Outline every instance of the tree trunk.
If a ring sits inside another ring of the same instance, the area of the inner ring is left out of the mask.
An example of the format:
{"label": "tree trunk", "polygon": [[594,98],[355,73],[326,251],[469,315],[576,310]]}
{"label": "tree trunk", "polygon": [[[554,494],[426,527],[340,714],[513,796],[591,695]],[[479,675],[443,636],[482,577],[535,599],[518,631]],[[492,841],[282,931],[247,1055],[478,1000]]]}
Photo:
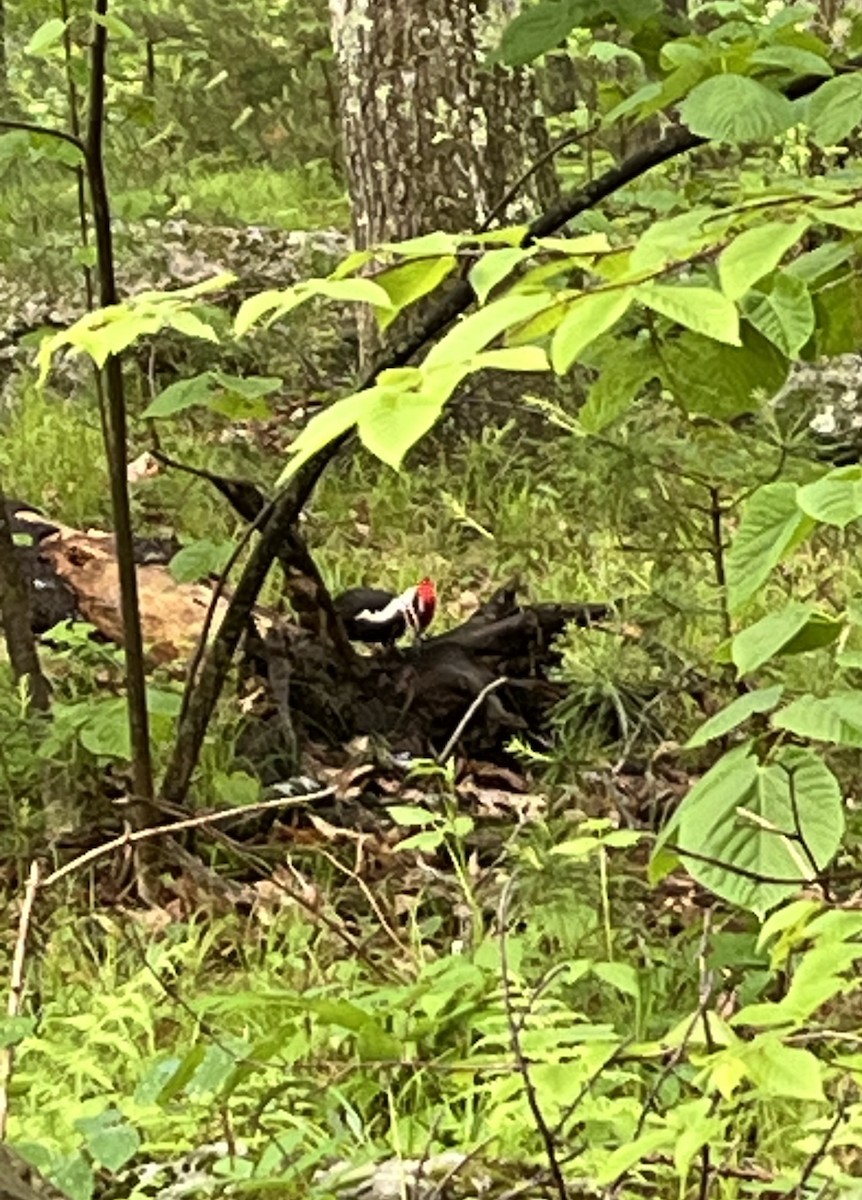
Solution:
{"label": "tree trunk", "polygon": [[15,545],[9,511],[4,494],[0,490],[0,622],[4,631],[9,660],[15,679],[24,681],[27,691],[27,707],[32,710],[48,711],[50,703],[50,688],[47,680],[42,672],[32,630],[29,581],[22,570]]}
{"label": "tree trunk", "polygon": [[6,45],[6,21],[5,0],[0,0],[0,102],[6,103],[8,88],[8,71]]}
{"label": "tree trunk", "polygon": [[[529,71],[482,66],[506,21],[518,7],[509,0],[330,0],[333,36],[341,77],[341,120],[356,247],[360,248],[434,231],[468,232],[494,217],[499,223],[515,223],[555,197],[558,185],[551,161],[535,172],[503,212],[497,211],[508,190],[549,147],[534,77]],[[366,362],[380,348],[370,321],[360,324],[361,355]],[[405,329],[396,322],[391,335],[397,338]]]}

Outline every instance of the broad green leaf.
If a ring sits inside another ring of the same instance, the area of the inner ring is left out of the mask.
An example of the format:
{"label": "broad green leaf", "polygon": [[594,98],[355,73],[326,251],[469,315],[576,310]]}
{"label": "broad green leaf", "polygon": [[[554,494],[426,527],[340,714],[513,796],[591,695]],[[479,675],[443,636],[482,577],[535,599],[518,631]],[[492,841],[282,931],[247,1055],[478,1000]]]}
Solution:
{"label": "broad green leaf", "polygon": [[832,206],[820,206],[809,210],[812,218],[851,232],[862,232],[862,205],[855,198],[852,203]]}
{"label": "broad green leaf", "polygon": [[515,67],[526,65],[561,44],[575,26],[580,16],[581,5],[574,0],[541,0],[538,4],[526,9],[505,26],[499,48],[491,58],[508,66]]}
{"label": "broad green leaf", "polygon": [[598,962],[593,964],[592,973],[600,980],[618,991],[640,1001],[641,993],[640,981],[637,969],[629,963],[617,962]]}
{"label": "broad green leaf", "polygon": [[822,697],[806,694],[798,698],[772,716],[772,724],[777,728],[784,729],[802,738],[853,747],[862,747],[862,691],[837,691]]}
{"label": "broad green leaf", "polygon": [[208,371],[190,378],[179,380],[166,388],[152,400],[142,414],[143,419],[151,419],[168,417],[192,407],[207,404],[213,394],[214,386],[213,373]]}
{"label": "broad green leaf", "polygon": [[235,807],[254,804],[260,800],[261,792],[261,785],[259,779],[243,771],[233,771],[229,773],[217,772],[213,777],[213,786],[218,803],[224,807]]}
{"label": "broad green leaf", "polygon": [[75,1121],[76,1128],[83,1134],[87,1148],[94,1159],[110,1172],[117,1172],[137,1153],[141,1142],[140,1135],[135,1127],[127,1123],[119,1110],[109,1108],[95,1118],[80,1118]]}
{"label": "broad green leaf", "polygon": [[824,286],[816,293],[814,300],[817,323],[815,339],[816,353],[820,356],[831,357],[847,353],[857,353],[862,342],[862,276],[854,271]]}
{"label": "broad green leaf", "polygon": [[397,265],[376,276],[375,281],[387,295],[391,308],[381,310],[379,321],[381,328],[385,329],[395,320],[401,311],[422,297],[434,291],[455,269],[458,260],[454,255],[439,258],[417,259]]}
{"label": "broad green leaf", "polygon": [[731,346],[691,333],[667,340],[663,345],[657,372],[667,389],[673,393],[678,403],[689,413],[707,415],[716,420],[729,421],[744,413],[759,411],[765,402],[779,390],[788,376],[790,364],[778,350],[749,325],[743,324],[740,329],[741,346]]}
{"label": "broad green leaf", "polygon": [[281,377],[253,376],[237,376],[218,370],[213,370],[211,374],[213,381],[220,387],[226,391],[232,392],[249,399],[254,399],[272,394],[282,386],[283,381]]}
{"label": "broad green leaf", "polygon": [[703,247],[721,241],[722,226],[714,227],[711,222],[709,232],[705,232],[705,225],[713,214],[713,210],[700,206],[660,221],[653,222],[641,236],[631,253],[628,265],[632,272],[655,271],[672,262],[684,260]]}
{"label": "broad green leaf", "polygon": [[215,542],[208,539],[201,539],[185,546],[174,555],[169,564],[170,573],[176,582],[182,584],[194,582],[222,572],[235,548],[233,542]]}
{"label": "broad green leaf", "polygon": [[773,271],[790,248],[796,244],[810,225],[810,221],[804,217],[793,222],[773,221],[741,233],[721,254],[718,261],[719,280],[724,293],[730,300],[738,300],[759,280]]}
{"label": "broad green leaf", "polygon": [[679,861],[675,851],[666,850],[668,843],[678,842],[681,822],[686,811],[702,809],[706,811],[723,803],[727,795],[742,797],[747,796],[754,785],[757,775],[757,760],[752,753],[752,744],[748,742],[725,753],[690,790],[683,801],[660,831],[651,855],[648,871],[649,882],[654,885],[673,869]]}
{"label": "broad green leaf", "polygon": [[0,1018],[0,1050],[4,1050],[12,1046],[17,1045],[33,1032],[36,1026],[36,1021],[34,1017],[18,1015],[8,1015],[2,1014]]}
{"label": "broad green leaf", "polygon": [[[462,241],[470,240],[441,230],[438,230],[398,242],[383,243],[382,249],[396,253],[403,257],[411,257],[426,258],[452,255],[456,253]],[[503,240],[508,240],[504,231],[496,231],[496,235]]]}
{"label": "broad green leaf", "polygon": [[604,1188],[626,1174],[644,1158],[672,1145],[676,1138],[676,1132],[667,1127],[650,1130],[634,1140],[624,1142],[604,1157],[594,1173],[594,1181],[600,1188]]}
{"label": "broad green leaf", "polygon": [[295,475],[298,470],[321,450],[356,424],[360,413],[368,405],[373,403],[381,389],[371,388],[341,399],[317,413],[298,435],[289,448],[291,457],[278,481],[279,487]]}
{"label": "broad green leaf", "polygon": [[749,1045],[737,1050],[746,1067],[747,1074],[763,1096],[814,1102],[822,1102],[826,1099],[823,1088],[823,1067],[815,1055],[807,1049],[784,1045],[780,1039],[773,1035],[764,1035],[757,1038]]}
{"label": "broad green leaf", "polygon": [[796,485],[788,482],[779,482],[762,486],[746,501],[739,526],[726,557],[728,606],[736,613],[760,588],[780,561],[811,532],[815,524],[798,509]]}
{"label": "broad green leaf", "polygon": [[780,684],[769,688],[752,691],[738,697],[700,726],[684,745],[685,750],[702,746],[715,739],[723,736],[735,729],[753,715],[770,711],[779,703],[784,687]]}
{"label": "broad green leaf", "polygon": [[[840,846],[844,827],[843,805],[838,781],[819,756],[809,751],[786,747],[773,761],[761,765],[745,746],[726,756],[688,793],[672,821],[673,839],[683,849],[717,862],[707,862],[681,855],[687,870],[697,880],[719,896],[763,916],[798,888],[793,884],[765,882],[735,873],[734,867],[765,878],[809,881],[827,866]],[[797,821],[806,845],[816,864],[816,871],[796,838]]]}
{"label": "broad green leaf", "polygon": [[827,147],[839,144],[862,124],[862,71],[857,70],[851,74],[840,75],[824,83],[810,96],[807,106],[807,121],[812,139],[820,146]]}
{"label": "broad green leaf", "polygon": [[109,13],[94,16],[96,23],[104,25],[112,37],[118,40],[129,39],[136,39],[138,36],[134,29],[116,15]]}
{"label": "broad green leaf", "polygon": [[551,362],[556,373],[562,375],[571,367],[586,346],[612,327],[626,312],[632,300],[632,288],[592,291],[567,302],[565,315],[554,333],[551,350]]}
{"label": "broad green leaf", "polygon": [[816,521],[841,528],[862,517],[862,467],[855,465],[835,469],[816,481],[799,487],[797,493],[797,502],[801,511]]}
{"label": "broad green leaf", "polygon": [[784,269],[785,273],[801,280],[810,288],[816,288],[826,283],[830,275],[850,261],[854,252],[852,246],[846,241],[825,242],[814,249],[801,254],[790,262]]}
{"label": "broad green leaf", "polygon": [[432,348],[423,362],[423,368],[428,369],[468,362],[492,341],[506,330],[533,316],[541,310],[554,305],[554,296],[549,293],[522,295],[515,293],[506,295],[462,319]]}
{"label": "broad green leaf", "polygon": [[701,335],[734,346],[740,346],[739,315],[735,304],[720,292],[714,289],[698,286],[658,284],[642,284],[635,289],[635,297],[638,302]]}
{"label": "broad green leaf", "polygon": [[832,76],[834,72],[830,64],[820,55],[796,46],[774,44],[755,51],[750,57],[750,62],[754,65],[784,69],[796,75],[820,75],[826,77]]}
{"label": "broad green leaf", "polygon": [[241,303],[234,320],[234,332],[237,337],[243,336],[264,317],[278,312],[283,315],[310,298],[309,294],[300,290],[300,285],[285,289],[269,289],[247,298]]}
{"label": "broad green leaf", "polygon": [[532,255],[533,250],[514,247],[505,247],[485,252],[469,273],[469,281],[480,303],[484,304],[492,290],[512,273],[518,266]]}
{"label": "broad green leaf", "polygon": [[362,278],[338,279],[340,280],[328,279],[311,280],[307,285],[312,294],[334,300],[347,302],[366,303],[384,310],[390,308],[390,300],[386,289],[373,280]]}
{"label": "broad green leaf", "polygon": [[438,420],[449,397],[470,367],[455,367],[425,372],[420,391],[379,388],[372,401],[363,408],[357,419],[358,431],[361,440],[368,450],[394,469],[399,469],[405,455]]}
{"label": "broad green leaf", "polygon": [[491,369],[520,372],[542,372],[551,369],[546,354],[541,347],[533,345],[509,347],[484,352],[476,356],[470,365],[472,370]]}
{"label": "broad green leaf", "polygon": [[770,291],[753,290],[744,297],[741,304],[746,319],[785,356],[790,359],[797,358],[814,333],[816,322],[814,305],[808,288],[802,279],[786,272],[780,272],[774,279]]}
{"label": "broad green leaf", "polygon": [[167,325],[186,336],[200,338],[218,344],[220,340],[213,327],[189,310],[180,308],[169,314],[166,321]]}
{"label": "broad green leaf", "polygon": [[770,613],[736,635],[732,643],[732,659],[740,677],[750,673],[774,657],[803,652],[830,644],[839,637],[844,625],[816,612],[811,606],[792,600],[780,610]]}
{"label": "broad green leaf", "polygon": [[25,53],[35,56],[43,56],[62,41],[66,27],[66,22],[58,18],[51,18],[39,26],[25,46]]}
{"label": "broad green leaf", "polygon": [[638,341],[621,339],[613,353],[602,363],[599,378],[590,389],[585,403],[579,411],[578,418],[582,427],[589,433],[599,433],[628,410],[636,400],[643,387],[659,373],[660,362],[651,344]]}
{"label": "broad green leaf", "polygon": [[752,79],[737,74],[724,74],[715,76],[697,85],[680,105],[680,115],[683,122],[692,133],[710,140],[735,144],[768,140],[790,128],[797,121],[796,113],[792,103],[784,97]]}

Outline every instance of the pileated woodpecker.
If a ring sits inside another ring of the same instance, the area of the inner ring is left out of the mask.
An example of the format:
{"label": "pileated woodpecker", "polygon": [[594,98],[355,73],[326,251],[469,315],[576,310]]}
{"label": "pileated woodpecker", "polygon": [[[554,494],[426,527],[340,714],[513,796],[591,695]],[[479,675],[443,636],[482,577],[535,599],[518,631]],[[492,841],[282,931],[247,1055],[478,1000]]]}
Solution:
{"label": "pileated woodpecker", "polygon": [[410,630],[416,637],[420,636],[431,623],[436,609],[436,590],[433,581],[427,577],[397,596],[383,589],[359,587],[349,589],[333,600],[335,610],[344,625],[347,636],[353,641],[391,645]]}

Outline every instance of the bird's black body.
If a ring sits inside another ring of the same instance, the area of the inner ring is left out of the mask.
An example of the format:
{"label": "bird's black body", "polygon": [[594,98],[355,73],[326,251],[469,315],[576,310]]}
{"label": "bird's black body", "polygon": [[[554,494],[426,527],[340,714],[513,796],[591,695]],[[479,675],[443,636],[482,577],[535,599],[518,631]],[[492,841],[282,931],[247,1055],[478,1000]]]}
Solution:
{"label": "bird's black body", "polygon": [[396,600],[396,595],[383,589],[364,587],[354,587],[334,598],[333,605],[344,626],[347,635],[350,640],[376,644],[393,644],[407,631],[407,619],[402,611],[395,612],[389,620],[377,622],[362,618],[362,613],[374,613],[384,610]]}

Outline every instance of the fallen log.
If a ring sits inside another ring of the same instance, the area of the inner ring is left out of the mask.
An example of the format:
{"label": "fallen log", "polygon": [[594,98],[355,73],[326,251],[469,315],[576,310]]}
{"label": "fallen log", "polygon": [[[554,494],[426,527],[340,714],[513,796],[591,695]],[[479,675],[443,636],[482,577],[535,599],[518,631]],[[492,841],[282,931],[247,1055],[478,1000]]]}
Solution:
{"label": "fallen log", "polygon": [[[562,660],[555,642],[570,624],[586,627],[606,622],[616,609],[605,603],[550,602],[520,604],[515,582],[499,589],[464,623],[408,647],[388,646],[367,654],[337,653],[325,625],[301,613],[296,621],[284,622],[274,613],[259,608],[246,642],[242,667],[246,693],[259,692],[237,750],[266,778],[283,774],[286,753],[295,758],[297,744],[310,740],[342,743],[367,734],[385,740],[390,746],[424,756],[439,754],[456,732],[463,747],[486,757],[499,757],[513,733],[539,733],[547,727],[550,711],[566,692],[551,676]],[[118,575],[112,534],[94,530],[80,531],[52,521],[20,502],[9,501],[14,531],[30,540],[17,548],[33,589],[34,631],[43,635],[61,620],[85,620],[107,641],[122,642]],[[213,595],[210,584],[177,584],[166,565],[178,546],[172,539],[140,539],[136,545],[142,625],[149,661],[154,665],[175,664],[183,673],[199,639]],[[216,602],[212,629],[217,629],[227,604],[223,595]]]}

